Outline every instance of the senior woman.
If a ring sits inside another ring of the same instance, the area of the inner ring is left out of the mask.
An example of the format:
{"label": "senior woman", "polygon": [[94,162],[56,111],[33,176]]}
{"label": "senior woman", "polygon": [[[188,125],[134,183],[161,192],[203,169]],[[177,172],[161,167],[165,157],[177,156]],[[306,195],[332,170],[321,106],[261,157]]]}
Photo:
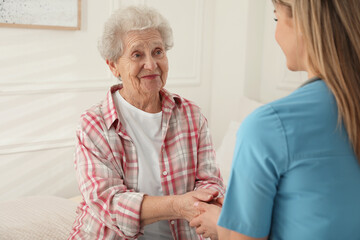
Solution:
{"label": "senior woman", "polygon": [[91,108],[82,115],[77,133],[77,145],[75,165],[79,186],[83,199],[78,209],[78,214],[69,239],[202,239],[189,225],[189,221],[199,213],[193,204],[198,201],[210,202],[225,191],[221,176],[215,161],[215,155],[206,119],[195,104],[164,89],[168,73],[168,60],[165,52],[172,47],[172,31],[166,19],[152,8],[132,6],[115,12],[105,24],[103,35],[99,43],[99,50],[114,76],[119,78],[122,83],[111,88],[106,97],[100,104]]}

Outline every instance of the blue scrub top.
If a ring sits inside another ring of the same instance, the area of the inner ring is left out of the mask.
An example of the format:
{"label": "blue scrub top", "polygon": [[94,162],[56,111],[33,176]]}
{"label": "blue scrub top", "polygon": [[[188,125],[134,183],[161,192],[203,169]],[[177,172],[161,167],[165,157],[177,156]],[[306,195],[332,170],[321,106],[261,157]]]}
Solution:
{"label": "blue scrub top", "polygon": [[321,79],[307,84],[286,97],[259,108],[247,117],[241,125],[237,134],[237,140],[227,192],[218,224],[223,227],[256,238],[268,236],[274,240],[293,240],[316,239],[333,240],[346,239],[352,240],[360,239],[360,167],[343,126],[338,124],[338,115],[336,103],[333,95]]}

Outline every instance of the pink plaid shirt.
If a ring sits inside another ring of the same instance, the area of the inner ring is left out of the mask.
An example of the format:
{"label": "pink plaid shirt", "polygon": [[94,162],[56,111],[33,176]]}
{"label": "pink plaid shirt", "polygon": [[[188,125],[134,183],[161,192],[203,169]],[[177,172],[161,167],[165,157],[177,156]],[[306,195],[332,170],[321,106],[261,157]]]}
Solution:
{"label": "pink plaid shirt", "polygon": [[[140,225],[140,209],[144,194],[137,191],[138,183],[138,163],[135,145],[127,134],[118,116],[111,94],[122,88],[121,84],[111,87],[106,99],[83,114],[80,121],[80,126],[77,132],[77,145],[75,159],[75,167],[80,190],[84,199],[80,204],[77,211],[78,215],[74,223],[70,239],[135,239],[144,232]],[[201,188],[214,189],[223,194],[225,189],[219,170],[215,162],[215,153],[206,119],[201,113],[199,107],[175,94],[171,94],[164,89],[160,91],[162,98],[162,132],[163,140],[160,164],[161,182],[164,195],[178,195]],[[182,240],[203,238],[195,233],[195,229],[191,228],[186,220],[170,220],[169,223],[174,239]]]}

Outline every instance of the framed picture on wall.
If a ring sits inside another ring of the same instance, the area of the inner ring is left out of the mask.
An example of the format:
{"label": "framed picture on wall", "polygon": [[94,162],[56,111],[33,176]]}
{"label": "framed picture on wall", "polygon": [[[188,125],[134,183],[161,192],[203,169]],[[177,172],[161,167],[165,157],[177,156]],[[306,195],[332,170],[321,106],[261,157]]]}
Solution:
{"label": "framed picture on wall", "polygon": [[0,0],[0,27],[34,28],[52,29],[71,30],[79,30],[81,22],[81,0]]}

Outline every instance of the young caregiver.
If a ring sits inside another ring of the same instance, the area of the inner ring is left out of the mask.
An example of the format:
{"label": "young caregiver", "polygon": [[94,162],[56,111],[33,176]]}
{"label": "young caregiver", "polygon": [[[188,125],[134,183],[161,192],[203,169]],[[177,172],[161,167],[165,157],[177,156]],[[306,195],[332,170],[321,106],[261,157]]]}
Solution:
{"label": "young caregiver", "polygon": [[[198,233],[216,239],[252,239],[293,240],[316,239],[321,240],[360,239],[360,13],[360,0],[273,0],[276,25],[275,37],[286,57],[288,68],[293,71],[307,71],[309,81],[288,96],[261,107],[248,116],[239,129],[230,178],[226,195],[222,207],[199,202],[195,204],[203,213],[191,222],[191,226],[196,227]],[[211,227],[218,218],[217,232],[211,232]]]}

